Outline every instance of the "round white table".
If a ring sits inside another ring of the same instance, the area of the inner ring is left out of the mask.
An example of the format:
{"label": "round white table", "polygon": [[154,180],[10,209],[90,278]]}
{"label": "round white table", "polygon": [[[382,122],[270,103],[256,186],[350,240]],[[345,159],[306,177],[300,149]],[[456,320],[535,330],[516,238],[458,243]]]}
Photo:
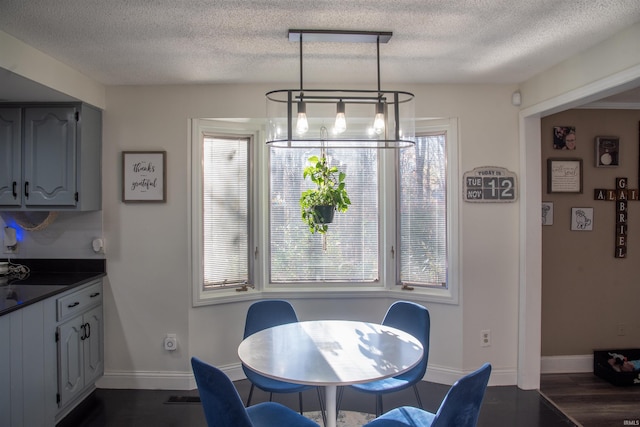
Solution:
{"label": "round white table", "polygon": [[364,322],[333,320],[323,320],[292,323],[269,328],[251,335],[242,341],[238,349],[238,354],[243,364],[258,373],[270,378],[293,383],[325,387],[327,418],[327,427],[336,427],[336,392],[338,386],[369,382],[398,375],[409,370],[418,364],[423,354],[423,348],[419,340],[407,333],[391,327]]}

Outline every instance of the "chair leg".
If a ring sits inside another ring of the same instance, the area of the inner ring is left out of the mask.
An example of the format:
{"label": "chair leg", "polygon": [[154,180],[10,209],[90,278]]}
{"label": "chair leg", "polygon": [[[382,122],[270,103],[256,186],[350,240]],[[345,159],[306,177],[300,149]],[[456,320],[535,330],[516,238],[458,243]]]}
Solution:
{"label": "chair leg", "polygon": [[377,396],[376,394],[376,417],[378,417],[382,415],[383,411],[383,405],[382,398],[382,394],[378,394]]}
{"label": "chair leg", "polygon": [[273,393],[271,391],[269,394],[269,402],[271,402],[273,397]]}
{"label": "chair leg", "polygon": [[416,397],[418,404],[420,409],[424,409],[419,394],[417,386],[414,383],[413,387]]}
{"label": "chair leg", "polygon": [[250,389],[250,391],[248,397],[246,406],[249,408],[252,397],[253,392],[255,387],[253,383],[252,382]]}
{"label": "chair leg", "polygon": [[303,414],[303,405],[302,392],[299,392],[299,411],[302,416]]}
{"label": "chair leg", "polygon": [[337,395],[336,414],[339,414],[341,406],[341,402],[343,397],[344,389],[344,387],[340,386],[338,386]]}
{"label": "chair leg", "polygon": [[322,395],[323,394],[320,389],[320,387],[316,387],[317,392],[320,405],[320,409],[323,421],[323,426],[327,427],[326,426],[327,424],[326,413],[326,409]]}

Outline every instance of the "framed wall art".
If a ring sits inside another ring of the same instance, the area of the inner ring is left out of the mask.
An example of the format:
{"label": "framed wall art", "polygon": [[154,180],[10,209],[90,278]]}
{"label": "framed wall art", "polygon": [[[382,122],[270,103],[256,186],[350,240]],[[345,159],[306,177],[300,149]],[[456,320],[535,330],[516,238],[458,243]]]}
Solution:
{"label": "framed wall art", "polygon": [[583,180],[582,169],[582,159],[558,158],[550,158],[547,162],[547,193],[582,193],[582,184]]}
{"label": "framed wall art", "polygon": [[553,126],[553,149],[570,150],[575,150],[577,145],[576,134],[576,128],[572,126]]}
{"label": "framed wall art", "polygon": [[586,208],[580,207],[578,208],[572,208],[571,213],[571,231],[591,231],[593,228],[593,208]]}
{"label": "framed wall art", "polygon": [[124,203],[135,202],[156,202],[161,203],[166,202],[166,151],[122,151],[122,199]]}
{"label": "framed wall art", "polygon": [[619,166],[619,137],[599,136],[595,138],[595,167],[615,167]]}

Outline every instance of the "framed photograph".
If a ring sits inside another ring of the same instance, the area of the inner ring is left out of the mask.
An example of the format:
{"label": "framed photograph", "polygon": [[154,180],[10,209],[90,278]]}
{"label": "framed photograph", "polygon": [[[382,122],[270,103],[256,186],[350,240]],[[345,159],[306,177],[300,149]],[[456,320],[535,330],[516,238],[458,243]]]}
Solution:
{"label": "framed photograph", "polygon": [[553,126],[553,149],[570,150],[575,150],[577,145],[576,136],[576,128],[571,126]]}
{"label": "framed photograph", "polygon": [[544,226],[548,226],[553,225],[554,214],[553,209],[553,202],[542,202],[542,225]]}
{"label": "framed photograph", "polygon": [[595,138],[595,167],[615,167],[619,166],[619,138],[617,137],[599,136]]}
{"label": "framed photograph", "polygon": [[556,158],[550,158],[547,162],[547,193],[582,193],[582,188],[583,176],[582,159]]}
{"label": "framed photograph", "polygon": [[124,203],[135,202],[166,202],[166,151],[122,151],[122,199]]}
{"label": "framed photograph", "polygon": [[572,208],[571,213],[571,231],[591,231],[593,228],[593,208]]}

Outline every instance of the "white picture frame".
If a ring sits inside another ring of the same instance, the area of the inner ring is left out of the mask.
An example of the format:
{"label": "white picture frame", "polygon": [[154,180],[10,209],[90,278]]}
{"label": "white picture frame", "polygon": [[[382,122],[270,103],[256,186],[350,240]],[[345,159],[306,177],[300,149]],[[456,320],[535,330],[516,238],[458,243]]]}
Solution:
{"label": "white picture frame", "polygon": [[585,207],[577,207],[571,209],[571,231],[593,231],[593,223],[594,219],[593,214],[593,208]]}

